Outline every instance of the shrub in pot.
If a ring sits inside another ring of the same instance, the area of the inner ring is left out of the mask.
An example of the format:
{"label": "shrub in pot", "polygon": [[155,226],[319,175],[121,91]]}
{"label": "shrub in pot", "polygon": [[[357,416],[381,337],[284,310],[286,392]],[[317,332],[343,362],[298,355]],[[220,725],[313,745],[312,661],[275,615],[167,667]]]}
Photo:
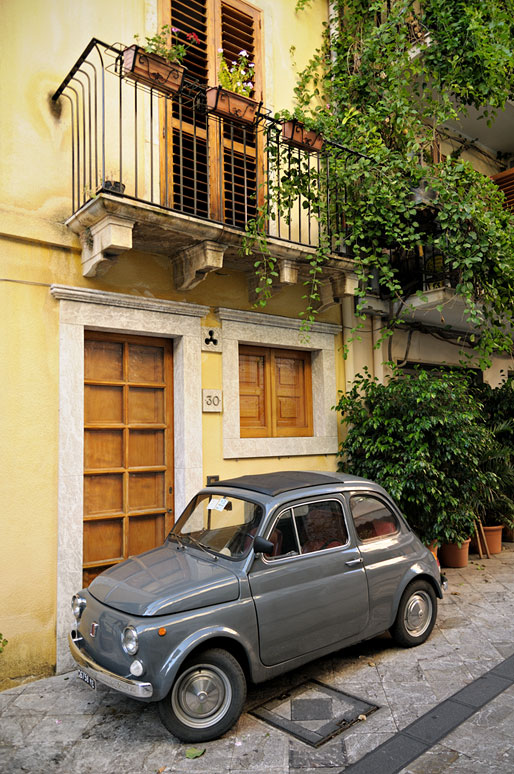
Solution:
{"label": "shrub in pot", "polygon": [[409,522],[427,545],[435,539],[440,543],[462,543],[470,537],[474,530],[476,491],[484,476],[480,466],[481,453],[490,436],[481,418],[482,406],[470,392],[467,376],[464,372],[451,371],[441,374],[420,370],[413,374],[404,374],[397,370],[385,384],[381,384],[367,372],[357,377],[351,389],[341,397],[336,407],[348,429],[347,435],[340,448],[339,469],[373,479],[383,485],[395,498]]}
{"label": "shrub in pot", "polygon": [[481,453],[480,464],[482,475],[478,482],[476,497],[475,509],[483,524],[486,539],[490,553],[501,553],[502,528],[514,529],[514,463],[513,452],[510,447],[503,439],[508,438],[514,429],[514,420],[509,419],[495,424],[488,424],[489,438]]}

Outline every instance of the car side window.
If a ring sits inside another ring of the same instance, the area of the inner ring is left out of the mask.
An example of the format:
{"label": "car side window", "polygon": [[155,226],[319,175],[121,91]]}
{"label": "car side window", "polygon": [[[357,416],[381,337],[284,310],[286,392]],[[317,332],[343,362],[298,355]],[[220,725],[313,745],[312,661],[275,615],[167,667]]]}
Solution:
{"label": "car side window", "polygon": [[333,500],[329,501],[308,503],[294,508],[295,518],[301,546],[301,553],[304,554],[345,545],[348,540],[348,535],[341,506],[339,502]]}
{"label": "car side window", "polygon": [[279,517],[267,539],[271,541],[275,546],[271,555],[266,555],[266,559],[274,559],[297,554],[299,553],[297,535],[293,520],[292,509],[287,509]]}
{"label": "car side window", "polygon": [[391,510],[379,499],[375,497],[366,495],[354,495],[350,497],[350,506],[358,538],[362,541],[376,540],[397,533],[399,529],[398,520]]}

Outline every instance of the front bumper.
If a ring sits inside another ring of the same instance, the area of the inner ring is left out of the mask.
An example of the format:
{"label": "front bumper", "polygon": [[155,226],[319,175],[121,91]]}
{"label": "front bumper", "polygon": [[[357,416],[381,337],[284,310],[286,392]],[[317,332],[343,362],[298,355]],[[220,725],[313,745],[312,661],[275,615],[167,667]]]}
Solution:
{"label": "front bumper", "polygon": [[120,676],[107,670],[97,663],[80,648],[80,644],[84,640],[76,631],[72,631],[68,637],[69,646],[72,656],[79,666],[84,667],[88,673],[100,682],[118,691],[126,694],[134,698],[145,699],[151,698],[153,694],[153,687],[151,683],[147,682],[141,682]]}
{"label": "front bumper", "polygon": [[445,575],[441,573],[440,578],[440,584],[443,591],[445,593],[448,589],[448,581]]}

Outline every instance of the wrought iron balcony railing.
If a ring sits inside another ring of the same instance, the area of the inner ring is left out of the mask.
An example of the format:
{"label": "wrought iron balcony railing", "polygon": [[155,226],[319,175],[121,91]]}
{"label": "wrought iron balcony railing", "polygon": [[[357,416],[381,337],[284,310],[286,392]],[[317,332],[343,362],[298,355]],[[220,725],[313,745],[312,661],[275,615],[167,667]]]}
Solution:
{"label": "wrought iron balcony railing", "polygon": [[[431,245],[419,247],[416,251],[407,252],[403,251],[392,251],[390,259],[391,266],[396,272],[396,276],[401,286],[404,297],[412,295],[419,291],[424,292],[431,290],[447,288],[455,288],[459,279],[459,273],[450,267],[447,257]],[[390,298],[390,291],[385,288],[381,288],[379,292],[382,298]]]}
{"label": "wrought iron balcony railing", "polygon": [[[329,239],[336,253],[343,242],[344,218],[341,192],[333,188],[330,164],[339,163],[322,152],[310,152],[286,144],[275,121],[261,108],[255,124],[249,126],[214,115],[206,106],[204,85],[186,77],[181,92],[165,96],[155,89],[124,78],[122,59],[123,45],[111,46],[93,38],[53,96],[53,100],[66,97],[71,107],[71,202],[74,214],[100,193],[108,193],[175,212],[241,229],[263,206],[265,227],[270,236],[315,248],[321,237],[315,191],[322,189],[329,218],[325,222],[323,237]],[[277,181],[298,175],[300,170],[304,181],[302,192],[272,202],[265,194]],[[342,156],[349,150],[341,149]]]}

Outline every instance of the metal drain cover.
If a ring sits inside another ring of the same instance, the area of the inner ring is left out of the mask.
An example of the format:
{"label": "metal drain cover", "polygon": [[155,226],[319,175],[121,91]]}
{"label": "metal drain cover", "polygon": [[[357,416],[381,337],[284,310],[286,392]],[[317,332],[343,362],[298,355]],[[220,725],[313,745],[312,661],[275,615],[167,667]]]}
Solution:
{"label": "metal drain cover", "polygon": [[379,708],[375,705],[315,680],[310,680],[293,689],[273,698],[250,710],[250,714],[284,731],[314,747],[318,747],[359,720],[359,716],[367,716]]}

